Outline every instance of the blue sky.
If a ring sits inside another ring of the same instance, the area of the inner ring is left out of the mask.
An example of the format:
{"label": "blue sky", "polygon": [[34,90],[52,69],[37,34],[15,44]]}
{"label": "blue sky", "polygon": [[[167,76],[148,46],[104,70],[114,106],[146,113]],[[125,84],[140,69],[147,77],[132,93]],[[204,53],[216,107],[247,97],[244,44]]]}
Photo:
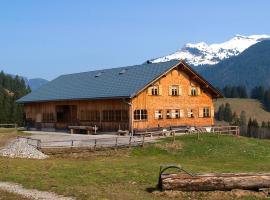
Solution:
{"label": "blue sky", "polygon": [[270,16],[270,1],[266,0],[249,1],[245,0],[228,0],[224,1],[208,0],[201,1],[197,0],[179,1],[167,0],[139,0],[133,1],[111,0],[56,0],[23,0],[0,0],[0,68],[8,73],[23,75],[30,78],[41,77],[50,80],[62,74],[92,70],[96,69],[138,64],[150,59],[171,53],[180,48],[187,42],[197,42],[204,41],[209,43],[226,41],[236,34],[248,35],[253,34],[270,34],[270,27],[268,23]]}

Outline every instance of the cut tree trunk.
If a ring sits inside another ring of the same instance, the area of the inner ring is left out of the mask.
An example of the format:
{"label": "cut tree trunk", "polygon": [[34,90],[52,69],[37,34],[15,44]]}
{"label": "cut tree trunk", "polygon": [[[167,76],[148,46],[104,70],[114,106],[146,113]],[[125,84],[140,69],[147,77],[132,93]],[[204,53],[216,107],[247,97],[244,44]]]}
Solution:
{"label": "cut tree trunk", "polygon": [[213,173],[207,174],[196,174],[192,176],[185,174],[161,174],[160,178],[161,188],[163,190],[168,190],[191,191],[206,191],[221,190],[223,191],[235,189],[252,190],[258,190],[262,188],[270,188],[270,173],[223,173],[219,174]]}

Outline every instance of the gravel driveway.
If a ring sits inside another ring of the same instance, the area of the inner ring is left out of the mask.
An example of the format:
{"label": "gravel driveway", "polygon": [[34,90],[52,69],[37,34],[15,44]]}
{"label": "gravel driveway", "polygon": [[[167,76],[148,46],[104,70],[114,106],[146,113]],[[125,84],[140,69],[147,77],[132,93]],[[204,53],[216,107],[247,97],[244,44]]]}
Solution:
{"label": "gravel driveway", "polygon": [[[70,146],[77,147],[94,147],[96,144],[96,147],[112,147],[116,146],[116,142],[118,146],[127,146],[129,143],[130,137],[128,136],[119,136],[111,134],[90,135],[76,134],[63,133],[55,132],[47,132],[31,131],[27,131],[27,132],[32,134],[29,138],[40,140],[41,142],[41,146],[42,148],[51,147],[72,147]],[[142,137],[132,137],[131,141],[131,145],[137,145],[141,143],[142,141]],[[147,143],[154,142],[157,138],[145,137],[145,142]],[[28,141],[31,143],[36,144],[36,141]]]}

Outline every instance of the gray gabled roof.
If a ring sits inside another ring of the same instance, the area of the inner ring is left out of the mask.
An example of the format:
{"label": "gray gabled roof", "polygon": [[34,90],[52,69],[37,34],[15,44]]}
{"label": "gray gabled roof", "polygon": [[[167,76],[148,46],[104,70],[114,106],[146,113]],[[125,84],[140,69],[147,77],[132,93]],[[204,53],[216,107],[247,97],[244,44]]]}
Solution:
{"label": "gray gabled roof", "polygon": [[69,100],[92,99],[119,98],[130,98],[158,77],[169,70],[176,65],[180,61],[168,61],[170,62],[156,63],[147,63],[140,65],[108,69],[87,72],[64,75],[60,76],[20,99],[16,102],[22,103],[35,102],[50,101]]}

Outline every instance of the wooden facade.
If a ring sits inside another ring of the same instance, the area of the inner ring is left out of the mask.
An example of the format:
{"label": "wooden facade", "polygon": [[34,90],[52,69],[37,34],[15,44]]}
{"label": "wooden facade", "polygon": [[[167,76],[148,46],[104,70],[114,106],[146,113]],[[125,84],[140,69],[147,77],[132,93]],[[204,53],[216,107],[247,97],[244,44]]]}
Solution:
{"label": "wooden facade", "polygon": [[162,74],[146,86],[134,96],[130,98],[91,100],[77,100],[57,101],[26,103],[25,108],[26,118],[30,127],[31,126],[42,129],[46,128],[65,129],[70,125],[87,125],[92,126],[96,125],[102,131],[132,130],[143,130],[157,128],[164,128],[180,126],[209,126],[214,125],[214,112],[213,99],[218,97],[216,91],[203,79],[182,62],[179,65]]}

